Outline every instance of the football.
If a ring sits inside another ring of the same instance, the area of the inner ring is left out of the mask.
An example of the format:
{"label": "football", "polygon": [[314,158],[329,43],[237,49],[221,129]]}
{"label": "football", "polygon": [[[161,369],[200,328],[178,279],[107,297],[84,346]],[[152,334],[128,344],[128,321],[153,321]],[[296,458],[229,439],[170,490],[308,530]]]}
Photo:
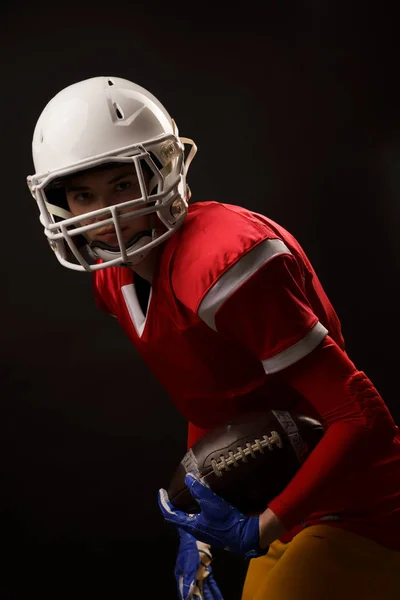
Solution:
{"label": "football", "polygon": [[285,488],[307,457],[324,435],[324,428],[319,421],[303,415],[281,410],[271,410],[242,415],[208,432],[188,450],[174,472],[167,489],[169,499],[177,509],[190,513],[199,512],[199,505],[192,497],[184,481],[186,473],[190,472],[197,476],[215,492],[246,515],[258,514],[264,511],[268,503]]}

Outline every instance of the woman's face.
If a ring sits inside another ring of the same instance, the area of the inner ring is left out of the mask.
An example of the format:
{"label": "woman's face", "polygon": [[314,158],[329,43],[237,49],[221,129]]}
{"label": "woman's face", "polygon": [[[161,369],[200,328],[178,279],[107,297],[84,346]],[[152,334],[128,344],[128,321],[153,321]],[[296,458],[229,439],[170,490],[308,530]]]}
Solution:
{"label": "woman's face", "polygon": [[[73,216],[82,216],[89,212],[140,198],[142,194],[134,165],[127,164],[101,170],[97,169],[80,174],[78,173],[69,178],[65,188],[69,209]],[[122,236],[125,243],[131,239],[136,233],[149,229],[149,215],[143,215],[137,218],[128,219],[121,221]],[[110,246],[118,246],[117,234],[112,224],[87,231],[85,235],[92,241],[101,241]],[[110,218],[109,214],[93,218],[81,219],[80,225],[87,225]],[[122,209],[119,213],[130,212],[135,209],[129,206],[126,210]]]}

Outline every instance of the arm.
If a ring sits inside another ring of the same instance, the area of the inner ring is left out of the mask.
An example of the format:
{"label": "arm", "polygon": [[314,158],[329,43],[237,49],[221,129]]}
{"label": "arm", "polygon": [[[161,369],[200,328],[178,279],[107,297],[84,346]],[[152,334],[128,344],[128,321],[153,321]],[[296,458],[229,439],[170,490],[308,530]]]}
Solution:
{"label": "arm", "polygon": [[338,480],[345,482],[351,477],[354,470],[378,458],[391,444],[397,428],[384,402],[372,383],[363,372],[358,371],[346,355],[328,336],[323,343],[309,355],[285,370],[282,374],[286,381],[304,396],[315,408],[320,415],[326,429],[325,435],[283,492],[270,503],[269,507],[285,526],[288,530],[300,522],[305,516],[318,509],[318,504],[321,494],[326,498],[333,492]]}
{"label": "arm", "polygon": [[[229,513],[232,533],[230,541],[235,537],[237,551],[248,556],[258,542],[264,549],[287,530],[291,530],[315,510],[341,510],[341,503],[345,503],[343,511],[354,505],[356,511],[363,492],[354,485],[354,475],[369,468],[391,444],[397,429],[382,399],[364,373],[359,372],[344,351],[340,325],[328,300],[313,285],[313,273],[281,241],[266,239],[238,260],[209,286],[199,305],[193,308],[208,326],[220,334],[241,344],[258,360],[268,380],[280,381],[298,391],[309,405],[311,415],[321,418],[326,429],[326,434],[288,486],[276,497],[259,517],[245,517]],[[221,515],[231,509],[215,498],[209,498],[209,490],[192,483],[198,498],[204,497],[204,510],[194,522],[186,523],[185,518],[164,507],[164,514],[213,544],[229,545]],[[273,397],[266,396],[266,408],[273,408]],[[256,540],[255,522],[261,537]],[[209,509],[213,503],[217,507],[213,513]],[[352,504],[352,494],[359,501]],[[238,532],[239,522],[243,529]]]}
{"label": "arm", "polygon": [[300,523],[303,518],[318,508],[322,496],[329,499],[329,492],[337,488],[337,480],[348,481],[357,466],[368,464],[389,446],[397,429],[384,402],[366,375],[358,371],[346,354],[325,331],[322,338],[309,341],[310,332],[317,331],[320,324],[306,296],[299,266],[291,254],[276,257],[249,278],[219,306],[214,318],[217,331],[241,341],[260,360],[268,377],[279,378],[297,390],[318,413],[326,428],[326,434],[285,490],[271,502],[260,523],[276,522],[276,517],[287,530]]}

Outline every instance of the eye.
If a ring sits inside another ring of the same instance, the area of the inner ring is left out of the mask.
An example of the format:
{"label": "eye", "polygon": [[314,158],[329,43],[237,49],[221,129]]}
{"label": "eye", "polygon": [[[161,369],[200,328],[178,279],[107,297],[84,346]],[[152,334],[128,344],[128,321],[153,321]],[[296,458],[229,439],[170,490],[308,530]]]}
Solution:
{"label": "eye", "polygon": [[81,192],[74,195],[74,200],[77,202],[82,203],[86,203],[90,202],[92,198],[92,194],[88,192]]}
{"label": "eye", "polygon": [[131,188],[132,186],[132,182],[129,180],[125,180],[127,181],[122,181],[117,184],[116,186],[116,190],[119,191],[124,191]]}

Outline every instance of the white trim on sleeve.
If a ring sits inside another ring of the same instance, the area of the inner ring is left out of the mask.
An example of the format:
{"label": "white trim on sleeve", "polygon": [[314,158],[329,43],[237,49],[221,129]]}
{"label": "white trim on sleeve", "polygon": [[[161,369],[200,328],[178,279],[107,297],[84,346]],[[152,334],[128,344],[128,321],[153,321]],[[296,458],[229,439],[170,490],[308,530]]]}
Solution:
{"label": "white trim on sleeve", "polygon": [[266,360],[262,361],[263,368],[267,374],[275,373],[293,364],[310,353],[321,343],[328,333],[328,330],[318,321],[313,328],[297,343],[276,355]]}
{"label": "white trim on sleeve", "polygon": [[282,240],[276,239],[266,239],[251,250],[241,258],[221,276],[205,295],[199,306],[198,315],[208,326],[216,331],[215,318],[216,313],[223,304],[243,283],[249,279],[268,262],[277,255],[284,254],[291,254],[289,249]]}

